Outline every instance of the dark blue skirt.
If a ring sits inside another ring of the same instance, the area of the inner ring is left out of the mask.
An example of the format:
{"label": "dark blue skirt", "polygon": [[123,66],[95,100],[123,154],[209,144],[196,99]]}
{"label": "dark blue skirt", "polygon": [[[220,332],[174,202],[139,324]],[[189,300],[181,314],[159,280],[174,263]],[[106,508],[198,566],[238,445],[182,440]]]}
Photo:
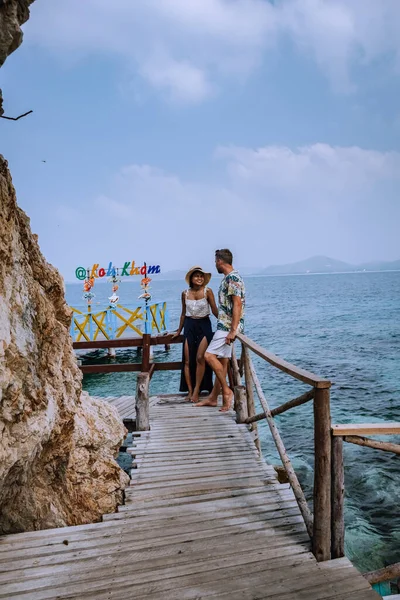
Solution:
{"label": "dark blue skirt", "polygon": [[[180,387],[180,392],[187,392],[188,388],[186,382],[184,373],[185,351],[185,344],[187,339],[189,354],[189,363],[190,377],[193,390],[196,383],[197,350],[205,336],[209,344],[213,336],[210,318],[208,317],[197,319],[186,317],[184,323],[184,336],[185,340],[183,344],[182,357],[182,365]],[[200,391],[206,391],[211,392],[213,387],[212,369],[206,364],[205,372],[200,389]]]}

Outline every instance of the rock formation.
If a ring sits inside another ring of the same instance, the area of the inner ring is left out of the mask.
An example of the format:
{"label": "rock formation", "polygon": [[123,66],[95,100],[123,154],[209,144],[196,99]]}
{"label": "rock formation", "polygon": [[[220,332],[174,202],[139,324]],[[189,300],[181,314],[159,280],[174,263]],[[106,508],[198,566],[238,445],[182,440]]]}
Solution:
{"label": "rock formation", "polygon": [[65,302],[63,281],[57,270],[46,262],[40,251],[36,236],[31,233],[28,216],[18,207],[6,161],[0,156],[0,456],[0,532],[8,532],[82,523],[97,520],[103,513],[113,511],[122,500],[123,490],[129,479],[113,459],[126,432],[115,410],[104,402],[92,399],[81,390],[81,375],[73,352],[69,329],[71,313]]}
{"label": "rock formation", "polygon": [[[37,238],[31,231],[28,217],[18,206],[7,163],[0,154],[0,533],[11,532],[85,523],[98,520],[103,513],[114,511],[123,496],[123,490],[129,479],[114,460],[124,436],[125,430],[116,410],[104,402],[92,399],[82,391],[81,376],[73,351],[69,331],[71,312],[65,302],[63,281],[57,270],[46,262],[40,251]],[[0,0],[0,65],[21,42],[20,24],[28,18],[31,0]]]}
{"label": "rock formation", "polygon": [[[8,55],[18,48],[22,41],[23,35],[20,26],[28,20],[29,16],[29,7],[34,0],[0,0],[0,68]],[[0,115],[3,115],[2,104],[2,96],[0,91]]]}

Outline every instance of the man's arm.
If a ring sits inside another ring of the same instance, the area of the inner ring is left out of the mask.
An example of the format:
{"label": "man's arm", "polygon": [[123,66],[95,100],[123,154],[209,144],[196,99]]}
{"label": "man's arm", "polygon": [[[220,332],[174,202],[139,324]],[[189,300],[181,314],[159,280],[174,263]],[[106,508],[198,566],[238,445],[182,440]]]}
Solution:
{"label": "man's arm", "polygon": [[232,316],[231,329],[228,334],[226,338],[226,342],[228,345],[234,341],[236,337],[242,310],[242,306],[241,297],[236,295],[231,296],[233,305],[232,308]]}

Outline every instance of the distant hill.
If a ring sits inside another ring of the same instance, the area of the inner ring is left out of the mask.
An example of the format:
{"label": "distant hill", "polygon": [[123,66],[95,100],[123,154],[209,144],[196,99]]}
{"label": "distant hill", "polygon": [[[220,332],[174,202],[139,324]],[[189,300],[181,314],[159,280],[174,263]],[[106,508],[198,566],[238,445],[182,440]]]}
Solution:
{"label": "distant hill", "polygon": [[[255,275],[256,276],[281,275],[323,273],[337,273],[367,271],[381,271],[400,270],[400,260],[394,261],[378,261],[356,265],[324,256],[315,256],[298,262],[280,265],[272,265],[260,270],[255,270],[249,267],[243,267],[238,270],[245,276]],[[174,270],[163,272],[156,277],[160,280],[183,280],[187,271],[181,270]],[[217,278],[219,274],[212,270],[213,278]]]}
{"label": "distant hill", "polygon": [[394,261],[378,261],[359,265],[355,265],[324,256],[315,256],[305,260],[293,263],[281,265],[272,265],[257,272],[256,275],[283,275],[296,274],[319,273],[337,273],[361,271],[377,271],[400,270],[400,260]]}
{"label": "distant hill", "polygon": [[305,260],[293,263],[282,265],[273,265],[261,270],[258,274],[261,275],[286,274],[326,273],[355,271],[356,267],[348,263],[330,258],[325,256],[316,256]]}

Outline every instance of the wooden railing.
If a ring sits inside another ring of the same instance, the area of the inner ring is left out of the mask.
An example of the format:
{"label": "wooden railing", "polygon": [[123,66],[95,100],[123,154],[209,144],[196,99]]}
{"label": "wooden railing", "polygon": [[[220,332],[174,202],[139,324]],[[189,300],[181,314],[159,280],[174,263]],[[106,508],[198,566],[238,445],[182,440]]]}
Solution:
{"label": "wooden railing", "polygon": [[[251,394],[254,386],[257,393],[263,412],[259,414],[251,413],[247,415],[243,422],[251,424],[265,417],[271,433],[312,542],[313,553],[320,562],[331,558],[331,433],[330,410],[330,392],[331,382],[312,373],[299,368],[289,363],[267,351],[250,339],[240,334],[238,338],[242,346],[242,353],[240,363],[243,363],[246,390]],[[314,454],[315,458],[313,503],[314,507],[314,514],[312,514],[273,417],[312,400],[314,404]],[[249,350],[253,352],[279,370],[302,382],[313,387],[306,393],[285,403],[271,411],[254,368]]]}
{"label": "wooden railing", "polygon": [[[230,384],[233,389],[237,422],[247,424],[253,433],[253,438],[259,451],[260,447],[256,423],[262,419],[266,420],[297,502],[311,540],[313,553],[319,562],[344,556],[344,477],[342,445],[344,441],[400,454],[400,445],[371,440],[362,436],[370,434],[378,435],[400,433],[400,423],[387,423],[376,425],[331,425],[330,404],[330,381],[289,363],[264,349],[246,336],[239,334],[237,338],[241,345],[241,353],[238,361],[234,352],[228,371]],[[142,350],[141,363],[81,365],[82,373],[104,373],[128,371],[139,372],[136,385],[136,430],[143,431],[150,429],[149,412],[149,383],[155,371],[164,370],[181,370],[182,362],[150,362],[150,346],[183,343],[183,336],[174,337],[170,334],[155,336],[144,334],[142,338],[132,338],[73,343],[74,349],[136,347]],[[273,417],[313,400],[314,430],[314,458],[313,515],[310,509]],[[311,389],[271,410],[253,365],[251,351],[274,367],[311,387]],[[254,389],[258,397],[263,410],[259,413],[255,412]],[[374,577],[382,577],[381,572],[365,574],[374,583]],[[391,565],[392,570],[396,568],[400,571],[399,565]]]}
{"label": "wooden railing", "polygon": [[[248,414],[244,418],[243,411],[239,416],[241,422],[255,425],[260,419],[266,419],[286,473],[312,541],[313,554],[321,561],[344,556],[344,486],[343,441],[355,444],[400,454],[400,445],[370,439],[362,436],[371,435],[400,434],[400,423],[386,423],[363,425],[331,425],[330,408],[330,392],[331,382],[295,366],[268,352],[244,335],[237,335],[242,347],[241,358],[237,367],[238,372],[244,373],[247,396],[251,396],[255,387],[263,412],[255,414],[253,400],[248,406]],[[278,430],[274,421],[274,417],[312,400],[314,407],[314,455],[315,461],[313,495],[314,514],[312,515]],[[253,352],[273,366],[294,378],[312,386],[311,390],[271,410],[265,397],[248,351]],[[364,575],[372,583],[392,578],[394,573],[400,577],[400,563]]]}
{"label": "wooden railing", "polygon": [[[332,439],[332,558],[339,558],[344,556],[345,526],[344,519],[344,475],[343,442],[354,444],[400,455],[400,444],[378,441],[363,436],[376,435],[392,435],[400,434],[400,423],[388,423],[374,424],[340,424],[332,425],[331,431]],[[375,571],[363,574],[370,583],[375,584],[400,577],[400,562]]]}

